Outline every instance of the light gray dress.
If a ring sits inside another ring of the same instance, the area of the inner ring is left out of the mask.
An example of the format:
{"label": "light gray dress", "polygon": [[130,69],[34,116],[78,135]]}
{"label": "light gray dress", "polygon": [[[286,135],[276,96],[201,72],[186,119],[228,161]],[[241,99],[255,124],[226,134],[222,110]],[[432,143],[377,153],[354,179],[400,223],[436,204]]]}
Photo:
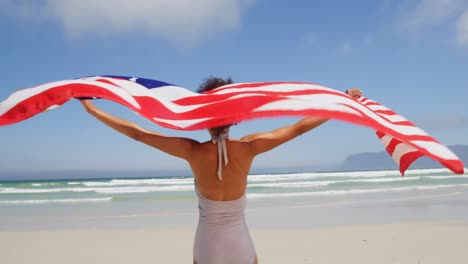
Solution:
{"label": "light gray dress", "polygon": [[199,202],[199,221],[196,233],[194,245],[194,258],[198,264],[251,264],[255,262],[256,252],[245,220],[246,194],[236,200],[226,201],[213,201],[206,198],[200,193],[195,182],[195,188]]}

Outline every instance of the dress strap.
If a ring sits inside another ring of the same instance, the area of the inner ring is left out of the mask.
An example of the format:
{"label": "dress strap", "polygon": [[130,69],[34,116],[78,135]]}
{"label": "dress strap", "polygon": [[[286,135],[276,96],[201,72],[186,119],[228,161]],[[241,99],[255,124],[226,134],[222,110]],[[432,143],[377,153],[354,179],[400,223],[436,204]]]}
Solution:
{"label": "dress strap", "polygon": [[221,179],[222,181],[222,168],[223,164],[222,163],[224,157],[224,165],[227,165],[228,163],[227,148],[226,141],[229,137],[229,128],[227,127],[223,129],[223,130],[220,134],[216,136],[212,136],[212,140],[213,144],[217,144],[218,154],[218,166],[217,175],[220,181]]}

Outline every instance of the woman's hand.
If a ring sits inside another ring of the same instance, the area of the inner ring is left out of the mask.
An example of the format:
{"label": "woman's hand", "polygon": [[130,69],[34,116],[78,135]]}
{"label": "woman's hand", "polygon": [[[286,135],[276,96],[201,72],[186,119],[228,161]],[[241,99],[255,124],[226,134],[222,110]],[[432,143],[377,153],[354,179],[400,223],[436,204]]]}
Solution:
{"label": "woman's hand", "polygon": [[362,91],[360,89],[356,88],[352,88],[348,90],[345,93],[349,95],[354,98],[360,98],[362,95]]}
{"label": "woman's hand", "polygon": [[91,99],[87,99],[83,100],[80,100],[80,102],[84,107],[88,113],[91,113],[95,108],[94,104],[93,104]]}

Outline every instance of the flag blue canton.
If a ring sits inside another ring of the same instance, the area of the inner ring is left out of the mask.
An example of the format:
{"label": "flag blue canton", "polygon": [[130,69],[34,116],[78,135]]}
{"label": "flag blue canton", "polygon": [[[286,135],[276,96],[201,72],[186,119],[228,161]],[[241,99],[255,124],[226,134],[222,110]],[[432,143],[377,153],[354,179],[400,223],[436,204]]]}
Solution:
{"label": "flag blue canton", "polygon": [[104,75],[101,76],[104,77],[115,78],[124,79],[135,82],[149,89],[152,89],[167,86],[175,86],[175,85],[168,83],[156,80],[143,78],[130,77],[126,76],[105,75]]}

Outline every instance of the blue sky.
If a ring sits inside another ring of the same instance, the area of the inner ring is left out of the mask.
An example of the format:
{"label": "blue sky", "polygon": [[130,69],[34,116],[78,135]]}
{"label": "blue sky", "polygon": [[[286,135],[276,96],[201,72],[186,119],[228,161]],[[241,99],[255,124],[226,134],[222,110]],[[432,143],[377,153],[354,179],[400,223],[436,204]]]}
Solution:
{"label": "blue sky", "polygon": [[[222,1],[214,0],[141,0],[123,1],[84,0],[56,1],[52,0],[30,1],[0,0],[0,68],[2,75],[0,83],[0,102],[17,90],[52,81],[91,75],[108,74],[153,78],[169,82],[194,90],[204,78],[212,75],[232,78],[238,82],[277,81],[303,81],[316,83],[339,90],[358,87],[369,97],[391,108],[415,123],[444,144],[468,144],[468,0],[448,0],[277,1],[257,0]],[[0,128],[0,170],[4,172],[16,171],[99,170],[179,170],[187,167],[184,161],[166,155],[114,132],[89,116],[75,100],[60,108],[34,117],[24,122]],[[330,121],[321,127],[256,159],[253,169],[265,169],[314,167],[321,168],[342,162],[350,153],[384,150],[372,130],[336,121]],[[162,133],[190,137],[203,141],[209,138],[205,131],[185,132],[163,129],[141,118],[124,108],[109,102],[98,102],[98,106],[112,113]],[[280,118],[245,122],[231,129],[232,138],[293,123],[298,119]]]}

